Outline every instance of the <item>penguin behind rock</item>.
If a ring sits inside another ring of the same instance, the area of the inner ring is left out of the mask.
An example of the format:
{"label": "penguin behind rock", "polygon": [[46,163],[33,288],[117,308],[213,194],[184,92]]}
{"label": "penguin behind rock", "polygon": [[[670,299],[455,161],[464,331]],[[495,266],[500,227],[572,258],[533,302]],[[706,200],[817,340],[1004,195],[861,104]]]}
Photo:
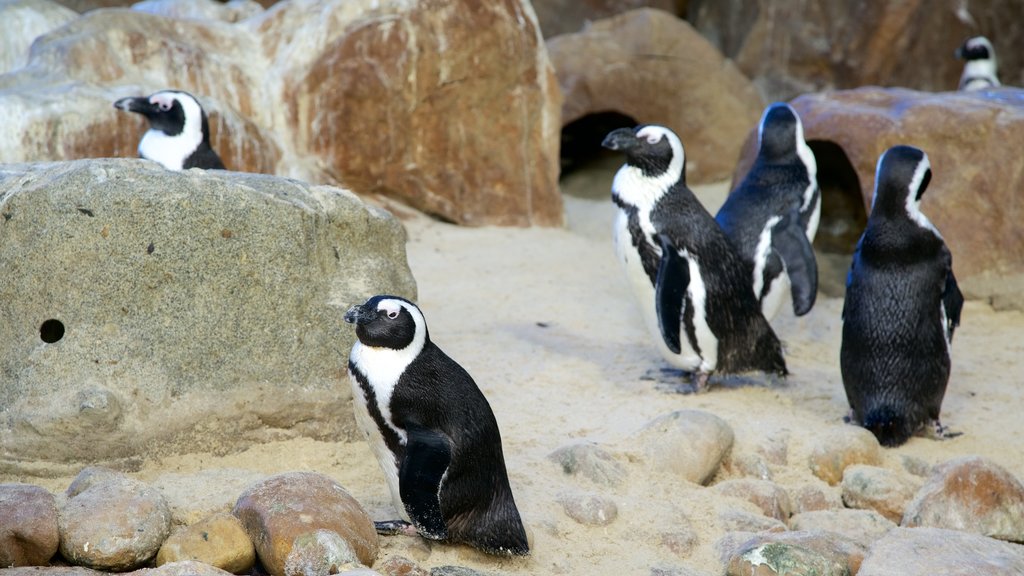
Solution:
{"label": "penguin behind rock", "polygon": [[964,68],[959,83],[959,91],[971,91],[1000,86],[998,75],[996,54],[990,41],[985,36],[977,36],[968,39],[955,52],[955,56],[959,59],[965,60]]}
{"label": "penguin behind rock", "polygon": [[379,295],[349,309],[343,318],[356,326],[357,341],[351,350],[348,368],[356,420],[366,436],[388,482],[393,501],[403,520],[375,523],[380,534],[391,534],[410,531],[409,521],[420,535],[433,540],[465,543],[489,553],[501,555],[528,555],[527,537],[509,485],[498,426],[490,406],[470,375],[430,341],[425,319],[417,306],[401,297]]}
{"label": "penguin behind rock", "polygon": [[763,316],[751,289],[752,273],[718,225],[685,184],[685,154],[679,137],[666,127],[652,125],[615,129],[602,142],[603,147],[625,153],[626,162],[617,173],[612,184],[612,198],[618,209],[614,229],[615,248],[663,358],[676,367],[695,372],[695,387],[698,392],[705,387],[708,375],[713,372],[729,374],[757,370],[780,375],[787,374],[780,343]]}
{"label": "penguin behind rock", "polygon": [[115,102],[115,108],[140,114],[147,118],[150,127],[141,140],[138,147],[139,156],[159,163],[169,170],[180,170],[192,168],[213,169],[225,169],[224,165],[210,144],[210,131],[207,115],[197,100],[185,91],[163,90],[146,97],[126,97]]}
{"label": "penguin behind rock", "polygon": [[883,446],[899,446],[927,423],[933,426],[934,433],[941,437],[953,436],[938,419],[950,372],[950,347],[954,330],[959,324],[963,299],[952,270],[951,254],[938,231],[919,209],[919,203],[932,175],[926,153],[911,146],[895,146],[879,158],[872,209],[865,230],[857,246],[848,276],[844,306],[840,366],[846,394],[851,408],[851,420],[872,431]]}
{"label": "penguin behind rock", "polygon": [[791,295],[795,315],[801,316],[809,312],[815,302],[817,290],[817,266],[812,244],[820,218],[821,196],[816,177],[817,169],[813,153],[804,140],[802,125],[796,111],[786,103],[775,103],[765,109],[759,127],[759,151],[754,164],[739,185],[728,197],[716,216],[716,221],[752,269],[753,291],[767,320],[775,316],[787,294]]}

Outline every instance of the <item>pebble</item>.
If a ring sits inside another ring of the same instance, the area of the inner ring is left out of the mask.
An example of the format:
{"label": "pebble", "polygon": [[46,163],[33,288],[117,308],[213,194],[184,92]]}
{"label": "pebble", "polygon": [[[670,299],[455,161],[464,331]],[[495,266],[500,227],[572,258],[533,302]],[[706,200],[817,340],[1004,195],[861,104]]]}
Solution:
{"label": "pebble", "polygon": [[969,533],[935,528],[896,528],[872,547],[856,576],[890,576],[894,574],[894,567],[899,566],[899,576],[1004,576],[1024,574],[1024,547]]}
{"label": "pebble", "polygon": [[618,514],[617,506],[613,500],[598,494],[588,493],[562,495],[558,500],[563,507],[564,512],[570,517],[581,524],[593,526],[604,526],[609,524],[617,518]]}
{"label": "pebble", "polygon": [[726,480],[715,485],[710,489],[722,495],[739,498],[752,503],[763,511],[766,516],[785,522],[791,514],[791,507],[788,493],[780,486],[770,481],[747,478]]}
{"label": "pebble", "polygon": [[830,531],[842,535],[864,547],[868,547],[883,537],[897,525],[874,510],[837,509],[833,510],[812,511],[794,515],[789,521],[790,529],[796,531]]}
{"label": "pebble", "polygon": [[156,565],[187,560],[196,560],[235,574],[248,573],[255,564],[255,549],[240,521],[230,513],[222,512],[213,515],[174,533],[163,543],[156,557]]}
{"label": "pebble", "polygon": [[383,574],[387,576],[429,576],[429,572],[421,567],[413,561],[402,556],[394,555],[376,563],[376,569]]}
{"label": "pebble", "polygon": [[770,532],[782,532],[787,530],[787,526],[778,519],[772,518],[759,514],[752,513],[741,510],[734,509],[720,512],[718,517],[723,527],[727,531]]}
{"label": "pebble", "polygon": [[789,494],[793,514],[813,511],[843,508],[843,503],[839,491],[822,483],[816,484],[803,484],[790,489]]}
{"label": "pebble", "polygon": [[844,472],[841,485],[843,502],[847,507],[859,509],[873,509],[896,524],[900,522],[906,507],[921,486],[920,479],[879,467],[864,465],[854,465],[847,468]]}
{"label": "pebble", "polygon": [[904,527],[923,526],[958,530],[1018,543],[1024,542],[1024,487],[1019,480],[1002,467],[989,459],[977,456],[967,456],[954,459],[936,466],[932,474],[907,507],[901,523]]}
{"label": "pebble", "polygon": [[334,532],[346,540],[363,565],[371,566],[376,559],[379,545],[375,527],[364,509],[341,485],[324,475],[311,472],[291,472],[270,477],[253,485],[238,498],[233,513],[241,522],[254,545],[259,559],[266,570],[273,576],[284,576],[285,562],[297,537],[322,529]]}
{"label": "pebble", "polygon": [[69,487],[69,497],[59,513],[60,539],[60,550],[63,556],[74,564],[103,570],[126,571],[140,567],[153,558],[170,533],[171,517],[169,509],[161,494],[150,486],[119,474],[98,473],[87,468]]}
{"label": "pebble", "polygon": [[833,486],[841,482],[844,470],[851,465],[858,464],[878,465],[881,461],[881,447],[872,432],[858,426],[846,425],[831,428],[818,437],[812,449],[808,464],[813,474]]}
{"label": "pebble", "polygon": [[3,520],[0,524],[0,568],[24,566],[45,566],[58,550],[59,540],[58,514],[54,496],[44,488],[35,485],[10,483],[0,485],[0,516]]}
{"label": "pebble", "polygon": [[799,575],[830,576],[848,576],[850,572],[849,567],[812,550],[798,546],[781,543],[766,543],[746,550],[731,559],[727,565],[726,576],[795,576]]}
{"label": "pebble", "polygon": [[556,449],[548,458],[561,466],[564,473],[575,476],[580,475],[597,484],[612,487],[620,485],[627,477],[627,470],[622,464],[615,460],[613,455],[593,442],[575,442]]}
{"label": "pebble", "polygon": [[284,571],[285,576],[325,576],[363,567],[347,542],[335,532],[321,529],[297,537],[293,542],[291,549],[285,560]]}
{"label": "pebble", "polygon": [[718,471],[723,459],[731,450],[734,440],[733,430],[724,420],[714,414],[697,410],[679,410],[659,417],[651,421],[630,439],[630,444],[642,450],[646,463],[654,470],[667,473],[697,484],[706,484]]}
{"label": "pebble", "polygon": [[835,563],[848,567],[850,574],[855,574],[866,554],[866,548],[843,536],[824,530],[812,530],[808,531],[792,531],[771,533],[729,532],[714,545],[721,561],[728,565],[734,558],[741,556],[743,552],[766,544],[775,543],[798,547],[813,551]]}

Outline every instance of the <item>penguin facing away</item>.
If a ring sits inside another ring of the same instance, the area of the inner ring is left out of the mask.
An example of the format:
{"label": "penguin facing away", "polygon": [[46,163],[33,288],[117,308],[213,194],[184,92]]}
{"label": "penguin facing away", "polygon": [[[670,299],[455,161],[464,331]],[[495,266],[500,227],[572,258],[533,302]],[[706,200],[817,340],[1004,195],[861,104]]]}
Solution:
{"label": "penguin facing away", "polygon": [[1000,86],[996,54],[990,41],[985,36],[977,36],[967,39],[955,52],[956,57],[965,61],[964,68],[959,83],[959,91],[971,91]]}
{"label": "penguin facing away", "polygon": [[172,90],[163,90],[146,97],[128,97],[117,100],[114,104],[115,108],[140,114],[147,118],[150,128],[144,135],[138,146],[139,156],[159,163],[169,170],[180,170],[192,168],[213,169],[226,169],[223,163],[210,144],[210,131],[207,115],[195,97],[185,92]]}
{"label": "penguin facing away", "polygon": [[355,325],[357,340],[350,353],[348,368],[357,423],[364,433],[384,473],[401,520],[374,523],[381,534],[415,533],[432,540],[468,544],[487,553],[502,555],[527,555],[529,550],[526,533],[509,485],[498,426],[489,404],[469,374],[431,341],[423,314],[414,303],[396,296],[378,295],[347,310],[344,320]]}
{"label": "penguin facing away", "polygon": [[791,296],[794,313],[798,316],[808,313],[815,302],[817,290],[817,265],[812,245],[820,219],[821,195],[816,176],[817,170],[813,153],[804,140],[802,125],[794,109],[786,103],[774,103],[764,110],[759,127],[759,150],[753,166],[716,214],[716,221],[752,269],[753,292],[760,304],[763,315],[769,320],[775,316],[787,295]]}
{"label": "penguin facing away", "polygon": [[625,154],[626,162],[617,173],[612,184],[612,199],[618,208],[614,228],[615,248],[658,348],[665,359],[675,367],[695,373],[695,390],[702,391],[711,372],[731,374],[756,370],[779,375],[787,374],[779,341],[762,314],[751,289],[751,271],[709,213],[685,184],[685,154],[679,137],[665,126],[648,125],[618,129],[608,134],[601,145]]}
{"label": "penguin facing away", "polygon": [[842,317],[843,322],[840,364],[844,386],[851,409],[850,420],[872,431],[883,446],[900,446],[928,423],[936,437],[956,436],[940,424],[939,415],[951,368],[950,350],[954,329],[959,325],[963,300],[952,269],[952,257],[941,235],[918,207],[932,175],[928,158],[922,150],[908,146],[894,146],[879,158],[872,209],[864,233],[859,241],[849,271]]}

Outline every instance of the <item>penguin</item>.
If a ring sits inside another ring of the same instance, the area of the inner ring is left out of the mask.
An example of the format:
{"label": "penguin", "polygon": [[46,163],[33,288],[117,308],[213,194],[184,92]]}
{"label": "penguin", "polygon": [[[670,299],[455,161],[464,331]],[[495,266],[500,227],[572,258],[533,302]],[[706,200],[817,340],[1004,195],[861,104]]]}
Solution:
{"label": "penguin", "polygon": [[985,36],[977,36],[968,39],[955,52],[956,57],[965,61],[964,67],[959,84],[959,91],[972,91],[1001,86],[997,73],[997,61],[994,49],[990,41]]}
{"label": "penguin", "polygon": [[167,169],[176,171],[191,168],[214,169],[226,169],[223,163],[210,144],[210,131],[207,115],[195,97],[183,91],[163,90],[146,97],[128,97],[117,100],[114,104],[114,108],[140,114],[147,118],[150,127],[141,140],[138,147],[139,156],[159,163]]}
{"label": "penguin", "polygon": [[909,146],[896,146],[884,152],[877,163],[874,195],[867,225],[857,245],[848,274],[844,304],[840,360],[842,378],[851,413],[847,419],[870,430],[884,447],[899,446],[928,424],[934,436],[942,438],[954,435],[939,420],[940,410],[950,374],[953,331],[959,325],[963,300],[952,269],[952,256],[938,230],[920,210],[919,203],[931,177],[930,160],[922,150]]}
{"label": "penguin", "polygon": [[817,291],[817,265],[812,245],[820,219],[821,195],[816,176],[817,170],[814,154],[804,140],[802,124],[795,110],[788,104],[779,102],[768,106],[762,115],[758,132],[759,150],[753,166],[716,214],[715,219],[752,269],[752,288],[766,319],[771,320],[777,313],[787,295],[791,296],[794,314],[801,317],[809,312],[815,302]]}
{"label": "penguin", "polygon": [[694,390],[702,392],[712,371],[727,374],[757,370],[776,375],[787,375],[780,343],[763,316],[751,289],[751,271],[716,222],[685,184],[685,152],[678,136],[665,126],[643,125],[633,128],[620,128],[609,133],[601,144],[607,149],[623,152],[627,160],[614,177],[611,194],[618,211],[613,228],[616,251],[643,312],[643,316],[663,357],[673,366],[694,373]]}
{"label": "penguin", "polygon": [[417,533],[428,539],[452,543],[465,543],[490,554],[510,556],[528,555],[529,549],[526,533],[509,484],[498,425],[488,402],[469,374],[431,341],[423,314],[415,304],[398,296],[378,295],[348,309],[343,320],[355,325],[356,340],[349,357],[348,368],[357,423],[364,433],[382,469],[401,520],[374,522],[379,534]]}

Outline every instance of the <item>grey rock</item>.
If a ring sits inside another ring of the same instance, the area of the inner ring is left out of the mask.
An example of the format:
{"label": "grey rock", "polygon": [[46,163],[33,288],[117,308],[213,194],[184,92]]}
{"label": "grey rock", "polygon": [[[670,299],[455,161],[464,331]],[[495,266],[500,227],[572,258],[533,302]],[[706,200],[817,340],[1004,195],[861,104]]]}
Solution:
{"label": "grey rock", "polygon": [[363,567],[355,553],[344,538],[332,531],[320,529],[295,538],[292,547],[285,560],[284,569],[285,576],[327,576],[351,569]]}
{"label": "grey rock", "polygon": [[902,519],[904,510],[921,485],[920,479],[912,477],[879,467],[863,465],[854,465],[845,469],[841,485],[843,502],[850,508],[875,510],[894,523],[898,523]]}
{"label": "grey rock", "polygon": [[78,17],[76,12],[49,0],[0,0],[0,75],[28,64],[29,49],[36,38]]}
{"label": "grey rock", "polygon": [[101,466],[87,466],[80,471],[74,478],[66,490],[64,495],[68,498],[73,498],[94,485],[113,480],[126,480],[130,478],[122,472],[109,468]]}
{"label": "grey rock", "polygon": [[430,576],[487,576],[486,574],[466,567],[449,565],[432,568],[430,571]]}
{"label": "grey rock", "polygon": [[796,531],[828,531],[840,534],[866,548],[887,535],[897,525],[874,510],[835,509],[805,512],[790,517],[789,524],[790,529]]}
{"label": "grey rock", "polygon": [[928,462],[921,458],[907,454],[900,455],[900,463],[907,472],[915,476],[922,477],[926,477],[930,475],[932,470],[932,466]]}
{"label": "grey rock", "polygon": [[716,474],[724,458],[732,448],[734,437],[732,429],[724,420],[710,413],[697,410],[680,410],[655,418],[627,440],[630,449],[653,470],[669,474],[697,484],[705,484]]}
{"label": "grey rock", "polygon": [[591,442],[576,442],[557,449],[547,457],[560,465],[566,474],[583,476],[595,483],[606,486],[617,486],[627,477],[628,473],[626,469],[620,462],[616,461],[613,455],[599,446]]}
{"label": "grey rock", "polygon": [[368,206],[345,190],[269,176],[218,171],[170,172],[151,162],[129,159],[4,166],[0,173],[0,268],[12,272],[0,276],[0,316],[11,319],[0,324],[0,372],[15,376],[0,380],[0,442],[3,458],[73,463],[85,457],[99,463],[188,451],[227,451],[261,441],[304,436],[322,439],[352,437],[355,429],[343,373],[355,333],[341,319],[348,306],[379,292],[415,297],[415,286],[405,258],[405,230],[391,215]]}
{"label": "grey rock", "polygon": [[851,573],[848,566],[808,548],[784,543],[765,543],[743,551],[729,561],[726,571],[726,576],[758,576],[779,575],[850,576]]}
{"label": "grey rock", "polygon": [[783,532],[787,530],[786,524],[777,519],[739,509],[733,509],[719,512],[718,519],[725,531],[760,532]]}
{"label": "grey rock", "polygon": [[933,528],[896,528],[871,548],[860,569],[857,576],[932,576],[940,574],[944,576],[1007,576],[1013,574],[1024,574],[1024,547],[981,536],[958,531]]}
{"label": "grey rock", "polygon": [[0,524],[0,569],[21,566],[45,566],[57,551],[59,542],[58,514],[54,496],[44,488],[28,484],[5,483],[0,485],[0,516],[3,520]]}
{"label": "grey rock", "polygon": [[[804,531],[772,532],[753,533],[749,532],[729,532],[715,543],[715,548],[721,561],[726,564],[752,550],[774,543],[810,550],[835,564],[847,567],[851,574],[855,574],[864,558],[867,549],[841,535],[832,532],[819,530]],[[769,574],[772,572],[764,572],[768,567],[766,563],[758,574]]]}
{"label": "grey rock", "polygon": [[784,488],[770,481],[746,478],[726,480],[716,484],[710,489],[722,495],[739,498],[750,502],[762,510],[766,516],[785,522],[791,516],[791,506],[788,494]]}
{"label": "grey rock", "polygon": [[602,526],[610,524],[617,518],[618,510],[616,503],[609,498],[598,494],[570,494],[561,496],[559,500],[566,514],[581,524],[593,526]]}

